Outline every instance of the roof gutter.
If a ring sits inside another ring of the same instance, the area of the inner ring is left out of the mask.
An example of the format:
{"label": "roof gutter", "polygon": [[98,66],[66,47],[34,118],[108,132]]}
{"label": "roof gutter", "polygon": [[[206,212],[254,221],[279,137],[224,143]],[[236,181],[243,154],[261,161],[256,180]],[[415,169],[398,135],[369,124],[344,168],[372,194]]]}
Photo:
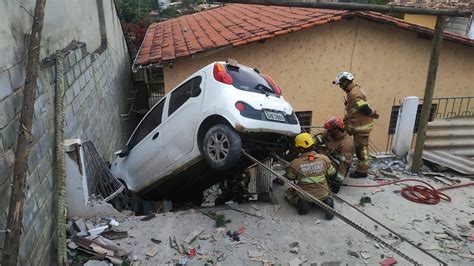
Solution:
{"label": "roof gutter", "polygon": [[[138,51],[137,52],[133,61],[132,68],[132,72],[135,73],[138,71],[138,70],[143,68],[144,67],[140,65],[137,69],[137,67],[136,62],[142,48],[144,43],[144,40],[142,40],[142,42]],[[148,36],[148,32],[150,28],[150,26],[149,26],[144,36]],[[146,66],[146,68],[153,67],[151,66]]]}
{"label": "roof gutter", "polygon": [[215,2],[228,3],[253,4],[260,5],[282,6],[291,7],[316,8],[338,10],[361,11],[370,11],[384,13],[396,13],[413,14],[439,16],[460,17],[471,17],[472,13],[471,11],[465,11],[445,9],[434,9],[414,7],[383,5],[365,4],[343,3],[338,3],[308,2],[281,0],[221,0]]}

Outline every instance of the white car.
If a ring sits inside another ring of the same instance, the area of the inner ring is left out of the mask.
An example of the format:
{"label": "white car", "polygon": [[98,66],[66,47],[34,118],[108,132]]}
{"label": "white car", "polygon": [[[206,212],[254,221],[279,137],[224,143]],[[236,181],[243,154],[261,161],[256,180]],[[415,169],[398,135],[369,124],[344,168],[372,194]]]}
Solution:
{"label": "white car", "polygon": [[116,153],[118,156],[111,166],[112,173],[126,184],[127,188],[144,199],[165,199],[176,200],[193,196],[197,199],[202,198],[202,191],[225,178],[249,166],[250,162],[240,157],[243,148],[260,159],[268,155],[268,148],[274,147],[279,148],[285,147],[294,136],[302,131],[291,105],[281,95],[281,90],[270,77],[262,74],[257,70],[239,64],[232,59],[228,62],[218,62],[212,63],[196,72],[163,97],[143,118],[122,150]]}

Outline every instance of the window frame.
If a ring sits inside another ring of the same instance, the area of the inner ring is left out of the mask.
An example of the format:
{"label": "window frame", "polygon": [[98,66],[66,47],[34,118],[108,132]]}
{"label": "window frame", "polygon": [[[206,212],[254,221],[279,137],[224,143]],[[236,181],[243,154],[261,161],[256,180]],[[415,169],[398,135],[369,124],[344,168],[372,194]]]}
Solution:
{"label": "window frame", "polygon": [[[131,135],[127,143],[127,146],[131,149],[132,149],[141,143],[146,137],[152,133],[154,129],[161,125],[164,121],[163,116],[164,118],[166,103],[166,98],[168,97],[164,97],[151,109],[150,110],[140,122],[135,129]],[[154,126],[152,130],[139,141],[137,142],[133,145],[130,144],[133,140],[138,131],[142,126],[147,118],[149,117],[152,112],[156,110],[160,105],[162,103],[161,120],[158,124]]]}
{"label": "window frame", "polygon": [[[184,105],[190,99],[196,97],[200,95],[202,90],[201,86],[203,79],[204,78],[200,75],[196,75],[180,85],[170,93],[168,106],[167,111],[167,117],[170,117]],[[180,89],[189,84],[190,83],[191,83],[191,87],[189,93],[189,97],[177,107],[172,109],[173,99],[173,95],[179,91]],[[199,88],[199,92],[195,95],[194,91],[196,90],[196,87]],[[196,80],[198,80],[199,78],[199,84],[198,82],[196,86]]]}

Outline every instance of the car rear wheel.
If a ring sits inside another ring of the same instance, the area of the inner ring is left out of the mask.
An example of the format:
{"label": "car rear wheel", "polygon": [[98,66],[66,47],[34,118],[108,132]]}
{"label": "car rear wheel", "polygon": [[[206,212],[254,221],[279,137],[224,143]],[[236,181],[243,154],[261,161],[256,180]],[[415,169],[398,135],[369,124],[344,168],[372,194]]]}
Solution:
{"label": "car rear wheel", "polygon": [[218,124],[210,128],[205,135],[202,147],[203,154],[206,159],[212,168],[219,170],[226,170],[236,165],[240,158],[242,146],[241,138],[235,130],[229,126],[224,124]]}

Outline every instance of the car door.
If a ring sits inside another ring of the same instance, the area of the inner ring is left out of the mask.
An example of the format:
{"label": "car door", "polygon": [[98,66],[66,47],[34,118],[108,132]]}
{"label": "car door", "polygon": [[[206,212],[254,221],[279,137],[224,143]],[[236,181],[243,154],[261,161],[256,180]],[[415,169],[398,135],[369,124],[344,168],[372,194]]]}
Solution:
{"label": "car door", "polygon": [[167,143],[166,150],[168,157],[172,163],[176,162],[182,157],[192,151],[195,141],[198,120],[204,96],[205,76],[204,72],[201,72],[171,92],[168,107],[168,117],[164,124],[164,141]]}
{"label": "car door", "polygon": [[163,135],[163,126],[162,121],[166,98],[164,98],[150,110],[141,122],[134,132],[127,145],[130,147],[130,153],[124,158],[124,162],[126,165],[126,171],[128,174],[128,185],[138,190],[155,181],[157,176],[171,164],[166,153]]}

